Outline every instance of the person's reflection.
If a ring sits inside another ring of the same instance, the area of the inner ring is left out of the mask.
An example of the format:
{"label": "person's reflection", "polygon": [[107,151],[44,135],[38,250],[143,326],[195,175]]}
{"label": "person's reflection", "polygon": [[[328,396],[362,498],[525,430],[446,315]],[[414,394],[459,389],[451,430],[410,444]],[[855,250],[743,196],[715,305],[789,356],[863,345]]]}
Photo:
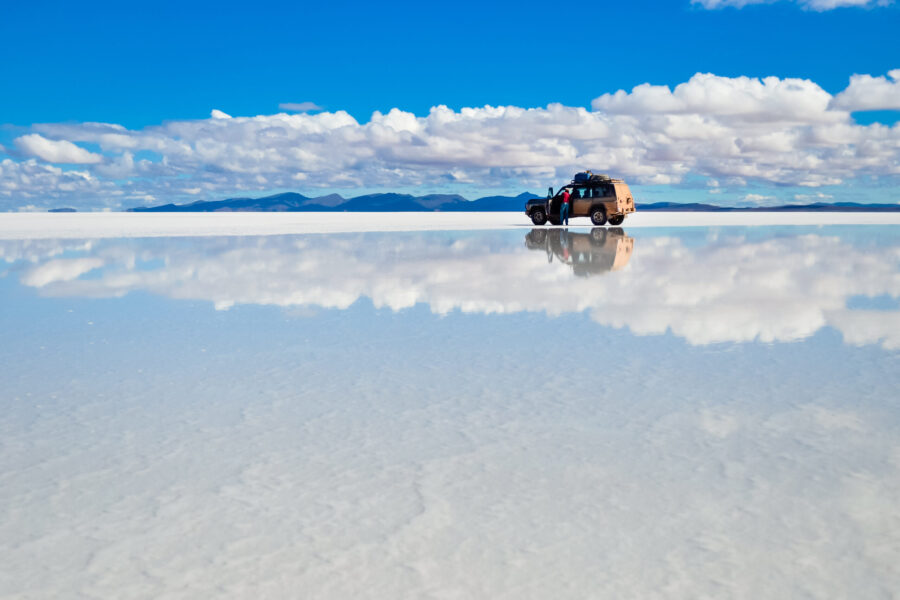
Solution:
{"label": "person's reflection", "polygon": [[617,227],[610,228],[596,227],[588,233],[577,233],[562,229],[533,228],[525,237],[526,247],[532,250],[544,250],[551,264],[554,257],[560,261],[571,266],[575,275],[585,277],[621,269],[629,262],[634,246],[634,239],[626,235],[622,229]]}

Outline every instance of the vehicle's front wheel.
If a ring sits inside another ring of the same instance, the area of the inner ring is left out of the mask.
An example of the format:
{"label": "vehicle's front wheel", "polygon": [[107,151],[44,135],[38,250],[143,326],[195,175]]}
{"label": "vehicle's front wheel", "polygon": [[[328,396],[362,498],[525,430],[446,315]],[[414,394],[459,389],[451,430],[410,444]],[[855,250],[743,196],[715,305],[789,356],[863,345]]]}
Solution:
{"label": "vehicle's front wheel", "polygon": [[531,215],[532,222],[536,225],[540,226],[545,224],[547,220],[546,214],[540,209],[535,209]]}
{"label": "vehicle's front wheel", "polygon": [[602,207],[594,207],[591,211],[590,217],[593,224],[597,226],[603,226],[607,221],[606,210]]}
{"label": "vehicle's front wheel", "polygon": [[622,224],[626,216],[622,215],[614,215],[608,219],[608,223],[613,226],[617,226]]}

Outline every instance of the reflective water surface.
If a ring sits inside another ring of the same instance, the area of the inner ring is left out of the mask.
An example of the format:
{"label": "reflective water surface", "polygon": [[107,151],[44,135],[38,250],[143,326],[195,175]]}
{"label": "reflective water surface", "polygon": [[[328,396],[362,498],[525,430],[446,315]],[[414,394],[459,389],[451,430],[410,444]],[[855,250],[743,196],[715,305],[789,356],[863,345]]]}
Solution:
{"label": "reflective water surface", "polygon": [[900,227],[837,227],[643,229],[595,228],[243,237],[73,240],[0,240],[0,407],[0,528],[0,597],[294,597],[455,597],[891,597],[900,582],[900,306]]}

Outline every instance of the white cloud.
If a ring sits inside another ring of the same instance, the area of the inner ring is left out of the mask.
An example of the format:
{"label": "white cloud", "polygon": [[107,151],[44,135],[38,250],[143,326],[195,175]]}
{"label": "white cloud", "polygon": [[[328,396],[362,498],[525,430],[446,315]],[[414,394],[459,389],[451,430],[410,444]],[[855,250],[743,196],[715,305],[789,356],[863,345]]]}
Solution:
{"label": "white cloud", "polygon": [[[747,183],[817,187],[860,178],[900,178],[900,127],[856,124],[846,108],[812,80],[722,76],[701,73],[674,88],[648,84],[601,95],[592,102],[593,110],[556,104],[531,109],[509,106],[463,108],[457,111],[438,105],[422,117],[399,109],[375,114],[363,124],[344,111],[230,117],[216,110],[210,119],[166,122],[136,130],[103,123],[37,125],[16,144],[45,147],[95,161],[88,173],[118,190],[123,202],[148,196],[173,201],[285,189],[346,188],[405,188],[448,182],[460,188],[543,189],[585,167],[626,177],[631,182],[651,185],[679,183],[687,176],[709,177],[733,187]],[[74,143],[97,143],[106,157],[89,153]],[[862,76],[855,76],[843,99],[857,94]],[[96,204],[101,198],[82,196],[82,201]],[[871,78],[883,85],[896,85],[883,78]],[[54,158],[48,149],[40,156],[46,160]]]}
{"label": "white cloud", "polygon": [[25,206],[33,206],[39,208],[47,208],[64,202],[70,205],[72,200],[83,201],[84,197],[94,199],[94,206],[117,204],[117,199],[123,192],[112,183],[100,180],[88,171],[82,170],[64,170],[57,166],[39,163],[34,159],[18,162],[4,158],[0,163],[0,205],[14,209]]}
{"label": "white cloud", "polygon": [[[788,0],[797,4],[806,9],[822,12],[844,7],[865,7],[886,6],[892,4],[894,0]],[[764,4],[771,4],[778,0],[691,0],[692,4],[697,4],[707,9],[718,9],[727,7],[742,8],[749,5]]]}
{"label": "white cloud", "polygon": [[[647,336],[670,332],[696,345],[724,342],[791,341],[808,337],[828,325],[843,333],[848,343],[900,348],[900,312],[848,310],[848,300],[855,295],[900,297],[900,247],[886,246],[875,252],[829,235],[793,235],[752,241],[739,234],[724,234],[699,246],[675,237],[638,237],[625,269],[603,274],[617,256],[617,241],[593,247],[589,234],[572,235],[569,245],[573,257],[585,254],[585,265],[601,265],[595,277],[572,277],[573,266],[561,263],[558,254],[549,258],[540,237],[530,237],[531,251],[519,243],[485,252],[485,237],[464,236],[447,245],[445,238],[414,234],[324,236],[315,240],[279,237],[197,241],[189,246],[170,245],[162,241],[143,241],[138,251],[132,242],[99,243],[84,249],[84,255],[63,260],[35,245],[33,260],[22,247],[32,241],[0,242],[0,256],[26,258],[33,264],[22,272],[22,282],[53,296],[118,297],[133,291],[149,292],[171,298],[208,301],[219,308],[248,304],[317,308],[345,308],[366,297],[376,306],[401,310],[422,302],[438,315],[450,312],[491,313],[543,312],[552,315],[586,312],[597,322]],[[103,263],[103,269],[86,279],[79,275]],[[136,268],[135,253],[139,251],[144,265]],[[559,235],[542,229],[538,235]]]}
{"label": "white cloud", "polygon": [[92,164],[102,162],[102,156],[92,153],[66,140],[49,140],[38,134],[28,134],[15,139],[14,142],[18,149],[27,155],[39,158],[49,163],[82,164]]}
{"label": "white cloud", "polygon": [[22,282],[27,285],[37,287],[42,287],[52,282],[73,280],[88,272],[103,266],[103,260],[96,258],[74,258],[72,259],[56,259],[48,261],[29,270],[22,278]]}
{"label": "white cloud", "polygon": [[234,117],[222,111],[214,108],[211,112],[211,119],[230,119]]}
{"label": "white cloud", "polygon": [[755,205],[767,205],[777,204],[778,200],[776,196],[750,193],[743,196],[742,199],[745,203],[749,203]]}
{"label": "white cloud", "polygon": [[864,7],[887,6],[893,3],[895,0],[799,0],[800,4],[807,8],[818,11],[825,11],[845,7]]}
{"label": "white cloud", "polygon": [[793,198],[797,201],[810,202],[822,202],[833,199],[832,195],[819,192],[811,194],[794,194]]}
{"label": "white cloud", "polygon": [[322,110],[322,107],[312,102],[306,101],[307,102],[293,103],[279,103],[279,109],[281,110],[293,112],[303,112],[318,111]]}
{"label": "white cloud", "polygon": [[851,111],[884,110],[900,110],[900,69],[894,69],[888,72],[888,77],[881,76],[875,77],[865,74],[856,74],[850,77],[850,86],[833,98],[831,107]]}
{"label": "white cloud", "polygon": [[[728,125],[738,122],[761,123],[779,122],[832,123],[843,121],[841,113],[829,113],[827,109],[831,96],[818,85],[808,80],[767,77],[761,79],[746,77],[727,78],[707,73],[697,73],[687,82],[680,84],[672,91],[666,86],[658,86],[645,83],[635,87],[630,94],[621,89],[614,94],[605,94],[593,100],[592,108],[612,114],[627,114],[645,116],[655,114],[680,115],[698,115],[697,125],[708,125],[701,117],[723,118]],[[685,137],[707,137],[709,130],[692,131],[693,127],[685,127],[681,135]]]}

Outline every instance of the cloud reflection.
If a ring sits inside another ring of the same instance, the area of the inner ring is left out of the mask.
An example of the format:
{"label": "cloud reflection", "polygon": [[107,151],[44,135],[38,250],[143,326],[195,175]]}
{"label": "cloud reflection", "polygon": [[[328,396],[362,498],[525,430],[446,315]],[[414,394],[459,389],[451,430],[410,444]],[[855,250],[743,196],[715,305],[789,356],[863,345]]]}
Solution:
{"label": "cloud reflection", "polygon": [[209,301],[218,309],[247,304],[303,308],[346,308],[365,297],[378,307],[400,310],[424,303],[436,314],[542,312],[552,316],[587,311],[595,322],[642,335],[673,334],[697,345],[721,342],[782,342],[803,339],[828,326],[840,331],[848,345],[879,344],[888,349],[900,348],[900,310],[848,309],[848,300],[860,296],[900,298],[900,243],[879,246],[877,252],[843,236],[806,233],[753,238],[742,228],[701,237],[642,235],[637,241],[619,229],[577,233],[554,229],[536,229],[526,233],[524,243],[503,233],[453,234],[393,233],[344,235],[80,241],[39,246],[27,241],[0,241],[0,256],[11,262],[22,261],[19,282],[51,297],[120,297],[137,290],[169,298]]}

